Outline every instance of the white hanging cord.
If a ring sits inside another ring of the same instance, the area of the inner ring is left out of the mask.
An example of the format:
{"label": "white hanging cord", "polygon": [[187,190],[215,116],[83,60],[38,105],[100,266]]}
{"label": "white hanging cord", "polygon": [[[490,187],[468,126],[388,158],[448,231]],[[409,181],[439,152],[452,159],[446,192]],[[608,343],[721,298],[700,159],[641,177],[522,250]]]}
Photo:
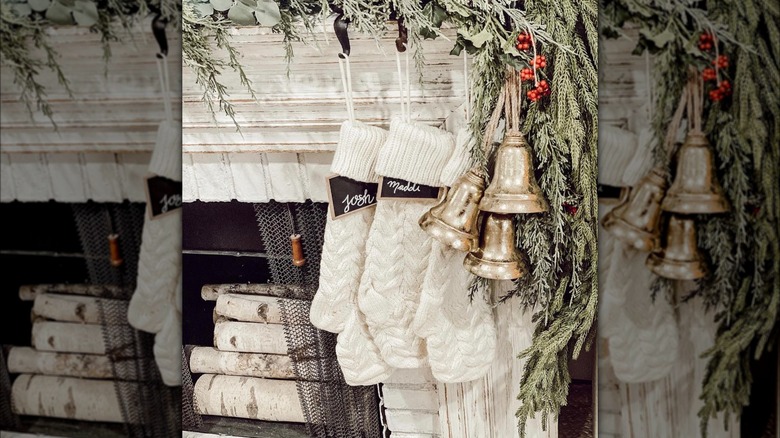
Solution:
{"label": "white hanging cord", "polygon": [[536,64],[536,59],[538,55],[536,45],[536,41],[533,30],[531,29],[530,25],[525,26],[531,39],[531,45],[533,49],[533,58],[531,63],[534,76],[534,87],[537,87],[539,84],[538,74]]}
{"label": "white hanging cord", "polygon": [[166,115],[166,120],[173,121],[173,114],[169,91],[170,88],[167,61],[167,57],[164,55],[160,55],[163,57],[157,57],[156,60],[161,87],[164,107]]}
{"label": "white hanging cord", "polygon": [[464,85],[466,100],[466,116],[467,124],[470,120],[471,112],[471,103],[470,86],[469,75],[468,62],[467,51],[463,49],[464,57],[463,55],[464,77]]}
{"label": "white hanging cord", "polygon": [[408,49],[406,55],[406,84],[404,84],[404,75],[402,69],[400,53],[396,50],[396,58],[397,70],[399,81],[400,98],[401,108],[401,115],[402,119],[408,122],[411,121],[410,106],[411,99],[410,98],[409,78],[408,57]]}
{"label": "white hanging cord", "polygon": [[647,50],[645,52],[646,86],[646,91],[648,106],[648,115],[649,123],[652,124],[654,115],[654,92],[652,82],[651,74],[651,69],[650,56]]}
{"label": "white hanging cord", "polygon": [[406,106],[406,110],[407,122],[411,122],[411,99],[410,78],[409,55],[409,50],[407,46],[407,50],[404,52],[405,58],[406,76],[405,81],[406,79],[406,100],[407,98]]}
{"label": "white hanging cord", "polygon": [[352,90],[351,69],[348,55],[341,53],[338,57],[341,74],[342,84],[344,92],[347,111],[350,122],[355,122],[355,114]]}

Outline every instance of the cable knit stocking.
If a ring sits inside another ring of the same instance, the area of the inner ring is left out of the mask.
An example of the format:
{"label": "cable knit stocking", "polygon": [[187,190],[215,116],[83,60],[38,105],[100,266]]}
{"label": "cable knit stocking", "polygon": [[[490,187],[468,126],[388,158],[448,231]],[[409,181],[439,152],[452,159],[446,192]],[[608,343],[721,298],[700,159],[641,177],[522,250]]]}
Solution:
{"label": "cable knit stocking", "polygon": [[[462,265],[463,253],[434,240],[432,244],[431,255],[423,284],[419,307],[415,316],[413,326],[415,333],[426,340],[429,364],[435,378],[442,382],[450,383],[471,381],[483,376],[491,366],[496,354],[497,334],[492,308],[483,296],[475,296],[471,301],[468,289],[472,276]],[[469,164],[470,135],[462,130],[458,135],[456,150],[442,173],[442,185],[451,186],[456,179],[468,170]]]}
{"label": "cable knit stocking", "polygon": [[343,331],[338,335],[336,348],[337,358],[347,384],[355,386],[377,384],[387,379],[395,370],[382,359],[379,349],[375,344],[366,324],[365,318],[356,305],[352,305],[347,317]]}
{"label": "cable knit stocking", "polygon": [[[424,341],[413,332],[412,322],[418,306],[421,290],[431,248],[431,238],[418,226],[418,219],[437,201],[402,201],[382,199],[378,201],[375,217],[369,234],[365,267],[358,294],[358,304],[370,332],[386,363],[397,368],[417,368],[425,365],[426,353]],[[426,125],[395,119],[391,124],[390,134],[386,143],[379,153],[376,170],[379,175],[398,178],[424,185],[439,186],[441,172],[453,150],[453,139],[449,133]]]}
{"label": "cable knit stocking", "polygon": [[162,328],[155,336],[155,343],[153,349],[156,363],[160,371],[163,382],[169,386],[181,386],[181,353],[176,350],[181,348],[182,334],[182,315],[180,307],[176,304],[181,302],[182,284],[180,275],[177,286],[175,296],[173,301],[168,303],[167,310],[167,314],[164,320]]}
{"label": "cable knit stocking", "polygon": [[[155,334],[161,330],[174,294],[180,280],[181,262],[181,208],[153,220],[145,219],[138,265],[137,285],[128,310],[128,322],[137,329]],[[181,180],[181,127],[172,121],[164,121],[159,126],[156,145],[149,166],[150,173],[165,177],[177,181]]]}
{"label": "cable knit stocking", "polygon": [[[142,242],[138,264],[137,286],[128,307],[128,322],[137,329],[156,334],[155,338],[154,355],[164,383],[170,386],[181,386],[181,366],[178,351],[181,341],[181,209],[177,209],[154,220],[146,219],[143,227]],[[156,145],[149,166],[150,173],[178,181],[181,180],[181,127],[172,121],[165,121],[159,126]]]}
{"label": "cable knit stocking", "polygon": [[[323,330],[338,333],[344,330],[344,326],[354,304],[363,269],[367,236],[375,213],[375,208],[366,208],[335,220],[328,215],[325,231],[320,269],[319,288],[311,304],[310,319],[313,325]],[[379,182],[379,177],[374,171],[377,155],[387,136],[387,131],[358,122],[347,122],[342,123],[339,142],[331,168],[334,173],[356,180],[366,182]]]}

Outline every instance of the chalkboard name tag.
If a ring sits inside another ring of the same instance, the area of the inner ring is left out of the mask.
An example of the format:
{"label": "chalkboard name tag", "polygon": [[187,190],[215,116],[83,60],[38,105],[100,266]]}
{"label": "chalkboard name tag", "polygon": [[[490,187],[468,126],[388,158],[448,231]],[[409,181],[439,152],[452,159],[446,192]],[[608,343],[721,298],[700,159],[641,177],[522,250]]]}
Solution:
{"label": "chalkboard name tag", "polygon": [[154,220],[181,207],[182,205],[182,182],[173,180],[157,175],[151,175],[146,178],[145,185],[148,210],[150,219]]}
{"label": "chalkboard name tag", "polygon": [[330,203],[330,210],[331,218],[335,220],[347,215],[376,205],[378,184],[358,181],[339,175],[328,176],[326,185]]}
{"label": "chalkboard name tag", "polygon": [[442,188],[418,184],[401,179],[386,177],[381,177],[378,199],[405,200],[434,200],[440,197]]}

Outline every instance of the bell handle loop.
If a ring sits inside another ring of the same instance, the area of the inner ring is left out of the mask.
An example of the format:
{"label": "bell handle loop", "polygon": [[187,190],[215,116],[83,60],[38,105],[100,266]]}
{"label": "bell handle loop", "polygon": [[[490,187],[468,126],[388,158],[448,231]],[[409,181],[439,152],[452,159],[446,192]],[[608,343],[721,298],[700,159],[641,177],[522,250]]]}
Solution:
{"label": "bell handle loop", "polygon": [[482,140],[482,150],[485,158],[485,162],[482,166],[482,172],[486,174],[487,158],[491,155],[492,151],[493,139],[505,105],[507,95],[506,94],[506,83],[502,88],[497,97],[497,101],[493,112],[484,131]]}

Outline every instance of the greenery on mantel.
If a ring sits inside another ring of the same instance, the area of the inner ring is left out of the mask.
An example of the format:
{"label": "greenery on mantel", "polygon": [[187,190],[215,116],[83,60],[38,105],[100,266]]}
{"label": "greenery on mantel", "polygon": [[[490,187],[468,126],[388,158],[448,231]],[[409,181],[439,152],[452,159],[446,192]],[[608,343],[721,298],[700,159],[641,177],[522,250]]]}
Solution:
{"label": "greenery on mantel", "polygon": [[[111,44],[133,36],[129,32],[138,22],[152,14],[159,14],[169,22],[174,30],[179,28],[179,11],[178,2],[171,0],[109,0],[98,2],[91,0],[2,0],[0,4],[0,60],[13,71],[14,83],[19,87],[21,100],[25,103],[31,118],[36,110],[44,114],[54,124],[52,109],[46,97],[46,91],[38,76],[42,70],[49,69],[56,74],[59,84],[72,96],[68,80],[59,63],[59,54],[54,47],[47,29],[53,26],[82,26],[100,34],[105,62],[111,58]],[[31,53],[36,49],[43,51],[43,59]]]}
{"label": "greenery on mantel", "polygon": [[[780,226],[780,195],[777,184],[780,165],[780,111],[777,106],[780,95],[780,7],[775,0],[745,0],[737,2],[677,0],[602,0],[603,30],[608,37],[619,34],[624,23],[631,22],[640,29],[636,55],[646,50],[654,55],[653,69],[655,118],[652,122],[656,136],[655,155],[659,164],[669,167],[661,142],[685,84],[688,66],[710,67],[713,54],[702,53],[697,44],[702,33],[713,33],[720,54],[728,56],[729,66],[720,71],[721,79],[731,80],[734,95],[717,101],[705,100],[705,131],[715,151],[717,176],[731,204],[731,211],[723,215],[699,215],[699,247],[709,256],[712,275],[698,282],[693,293],[683,298],[700,297],[715,313],[718,329],[714,345],[705,353],[708,363],[702,390],[703,407],[699,412],[702,436],[706,436],[708,421],[722,413],[727,426],[729,418],[740,414],[749,401],[752,382],[751,363],[769,352],[777,338],[780,313],[780,248],[777,243]],[[671,282],[663,281],[658,287],[669,292]]]}
{"label": "greenery on mantel", "polygon": [[[507,65],[520,69],[528,67],[534,51],[519,51],[515,46],[520,32],[533,34],[538,54],[547,56],[549,65],[537,73],[550,84],[551,94],[533,103],[524,96],[533,82],[522,83],[522,128],[533,148],[540,184],[550,205],[550,212],[519,218],[517,243],[529,257],[533,271],[516,283],[516,288],[503,298],[526,309],[537,309],[534,320],[538,323],[532,345],[520,355],[526,362],[518,397],[523,405],[517,413],[519,427],[524,437],[526,420],[538,414],[545,420],[556,417],[567,399],[570,381],[567,362],[591,343],[597,304],[597,206],[596,183],[597,159],[597,82],[598,13],[596,0],[527,0],[520,3],[508,0],[438,0],[421,2],[416,0],[342,0],[329,3],[321,0],[283,0],[271,5],[269,0],[185,0],[183,26],[183,58],[203,90],[203,100],[211,112],[224,111],[239,128],[226,86],[220,82],[220,73],[229,68],[238,73],[245,88],[254,94],[252,85],[245,75],[237,48],[230,45],[229,28],[241,19],[244,25],[266,25],[284,36],[288,57],[293,57],[292,42],[315,43],[320,22],[334,11],[343,14],[353,32],[379,37],[387,34],[389,20],[402,18],[419,71],[425,68],[424,39],[440,37],[440,28],[445,24],[458,30],[452,53],[454,57],[466,49],[472,61],[471,83],[472,115],[469,125],[478,145],[505,79]],[[474,160],[483,165],[488,161],[480,148],[473,149]],[[217,48],[228,51],[225,58],[217,56]]]}

